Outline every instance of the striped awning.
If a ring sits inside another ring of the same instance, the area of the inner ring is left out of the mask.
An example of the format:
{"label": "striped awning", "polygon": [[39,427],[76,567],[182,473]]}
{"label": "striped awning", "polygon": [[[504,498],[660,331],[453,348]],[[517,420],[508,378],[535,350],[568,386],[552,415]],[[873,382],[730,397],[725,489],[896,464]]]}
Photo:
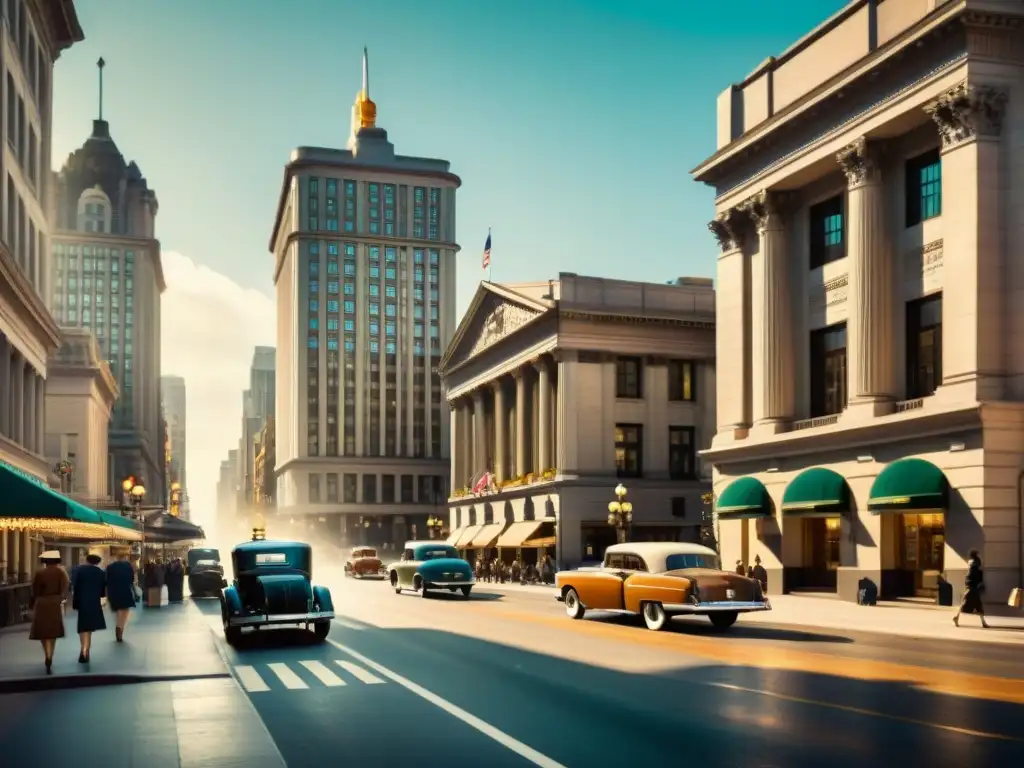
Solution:
{"label": "striped awning", "polygon": [[461,535],[454,546],[457,548],[468,548],[476,536],[483,526],[477,525],[472,525],[464,528]]}
{"label": "striped awning", "polygon": [[470,547],[475,549],[478,548],[489,548],[495,545],[496,541],[504,529],[506,524],[503,522],[483,525],[474,537]]}

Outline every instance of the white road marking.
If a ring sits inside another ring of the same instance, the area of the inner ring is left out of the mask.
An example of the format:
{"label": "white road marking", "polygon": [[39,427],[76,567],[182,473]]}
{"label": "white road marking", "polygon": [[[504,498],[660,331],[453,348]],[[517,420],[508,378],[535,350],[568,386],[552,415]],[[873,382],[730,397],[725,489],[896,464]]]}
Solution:
{"label": "white road marking", "polygon": [[336,664],[365,684],[382,684],[385,682],[369,672],[350,662],[343,660],[335,660]]}
{"label": "white road marking", "polygon": [[521,742],[472,714],[385,667],[333,640],[327,639],[333,646],[381,675],[442,710],[540,768],[568,768],[562,764]]}
{"label": "white road marking", "polygon": [[339,677],[333,672],[319,661],[303,661],[299,663],[304,667],[322,683],[328,687],[336,687],[345,686],[346,682]]}
{"label": "white road marking", "polygon": [[235,666],[235,671],[244,688],[250,692],[261,692],[270,691],[269,687],[255,669],[253,666]]}
{"label": "white road marking", "polygon": [[284,663],[270,663],[268,666],[289,690],[308,689],[309,686]]}
{"label": "white road marking", "polygon": [[336,617],[332,620],[335,623],[346,629],[357,631],[361,631],[365,629],[365,627],[361,625]]}

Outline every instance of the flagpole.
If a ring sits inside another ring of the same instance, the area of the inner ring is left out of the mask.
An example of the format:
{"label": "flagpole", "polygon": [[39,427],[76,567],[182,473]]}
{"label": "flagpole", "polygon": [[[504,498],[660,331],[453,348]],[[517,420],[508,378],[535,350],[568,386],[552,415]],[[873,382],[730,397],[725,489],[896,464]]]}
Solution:
{"label": "flagpole", "polygon": [[[492,270],[493,258],[489,258],[488,265],[488,275],[487,280],[489,283],[492,282]],[[488,238],[490,241],[491,235],[491,228],[489,225],[488,232]],[[492,249],[493,251],[493,244]]]}

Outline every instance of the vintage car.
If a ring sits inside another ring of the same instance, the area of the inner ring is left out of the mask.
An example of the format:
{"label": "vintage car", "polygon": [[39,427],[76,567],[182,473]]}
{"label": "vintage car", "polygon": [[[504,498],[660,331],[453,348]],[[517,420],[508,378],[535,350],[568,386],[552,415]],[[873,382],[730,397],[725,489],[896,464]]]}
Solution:
{"label": "vintage car", "polygon": [[191,597],[219,597],[223,588],[228,585],[224,577],[224,570],[220,558],[219,550],[207,548],[193,548],[187,553],[186,572]]}
{"label": "vintage car", "polygon": [[363,546],[352,547],[344,568],[345,576],[359,579],[366,578],[386,578],[387,570],[378,556],[375,548]]}
{"label": "vintage car", "polygon": [[458,550],[442,541],[407,541],[403,553],[399,561],[387,567],[391,585],[398,595],[405,589],[416,591],[425,598],[429,591],[446,589],[452,592],[461,591],[464,597],[468,599],[474,584],[474,577],[471,565],[459,556]]}
{"label": "vintage car", "polygon": [[230,644],[237,642],[246,626],[258,629],[269,626],[294,625],[312,628],[319,641],[326,638],[335,614],[331,594],[328,588],[311,584],[312,554],[310,544],[290,541],[267,541],[255,537],[252,541],[237,545],[232,552],[234,582],[222,591],[221,600],[223,626],[226,639]]}
{"label": "vintage car", "polygon": [[603,565],[597,569],[568,571],[557,574],[558,600],[564,603],[568,617],[581,620],[586,610],[608,610],[641,615],[648,629],[663,630],[673,615],[706,615],[716,629],[725,630],[734,624],[740,613],[771,610],[770,602],[764,595],[759,581],[734,573],[721,570],[718,556],[714,550],[697,544],[665,542],[614,544],[607,549]]}

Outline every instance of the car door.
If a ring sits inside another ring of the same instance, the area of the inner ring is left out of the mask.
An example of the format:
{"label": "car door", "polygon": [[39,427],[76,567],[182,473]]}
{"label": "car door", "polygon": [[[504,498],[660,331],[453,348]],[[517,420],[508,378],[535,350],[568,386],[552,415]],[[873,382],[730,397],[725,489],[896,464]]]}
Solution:
{"label": "car door", "polygon": [[404,587],[412,587],[413,583],[413,579],[418,565],[414,560],[414,549],[408,548],[404,550],[399,567],[399,576],[400,584]]}
{"label": "car door", "polygon": [[603,565],[599,570],[579,572],[574,583],[581,600],[587,608],[595,610],[623,610],[623,583],[625,576],[625,557],[620,553],[607,553]]}

